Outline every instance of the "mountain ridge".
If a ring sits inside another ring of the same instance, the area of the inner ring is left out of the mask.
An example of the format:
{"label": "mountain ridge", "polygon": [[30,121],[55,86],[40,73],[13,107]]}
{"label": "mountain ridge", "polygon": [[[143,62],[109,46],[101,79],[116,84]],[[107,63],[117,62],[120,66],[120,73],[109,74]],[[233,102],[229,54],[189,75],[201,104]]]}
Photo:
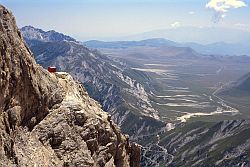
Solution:
{"label": "mountain ridge", "polygon": [[140,40],[152,38],[163,38],[170,39],[174,41],[182,42],[186,43],[191,41],[196,43],[207,44],[216,42],[227,41],[230,43],[236,43],[242,41],[249,40],[250,38],[250,34],[249,30],[245,29],[245,30],[237,28],[232,27],[230,28],[217,25],[209,26],[210,25],[202,27],[188,26],[182,26],[174,28],[170,28],[155,30],[150,31],[142,33],[131,35],[124,37],[119,38],[119,39],[126,40],[132,39],[133,40]]}
{"label": "mountain ridge", "polygon": [[26,33],[22,33],[24,39],[26,39],[33,40],[31,39],[45,41],[50,42],[48,41],[52,42],[53,40],[53,42],[65,40],[68,41],[72,41],[76,42],[77,41],[73,38],[69,36],[65,35],[61,33],[59,33],[53,30],[47,31],[45,31],[41,29],[36,28],[32,26],[25,26],[21,28],[21,31]]}
{"label": "mountain ridge", "polygon": [[91,48],[102,49],[115,49],[133,47],[139,46],[164,47],[188,47],[202,54],[223,55],[250,55],[250,49],[249,44],[245,41],[237,43],[216,42],[215,43],[205,44],[201,44],[193,42],[187,42],[183,43],[179,42],[175,42],[164,38],[150,38],[148,39],[136,41],[116,41],[108,42],[95,40],[89,41],[84,42],[85,45]]}

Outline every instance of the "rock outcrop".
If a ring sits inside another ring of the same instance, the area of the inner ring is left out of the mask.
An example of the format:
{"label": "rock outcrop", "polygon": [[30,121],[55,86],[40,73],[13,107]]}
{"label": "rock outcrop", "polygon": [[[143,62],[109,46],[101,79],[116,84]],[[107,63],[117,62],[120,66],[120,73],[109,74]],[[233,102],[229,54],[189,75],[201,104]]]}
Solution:
{"label": "rock outcrop", "polygon": [[6,9],[2,6],[0,6],[0,76],[0,166],[83,166],[87,167],[92,166],[101,166],[105,167],[116,166],[122,167],[133,166],[139,166],[140,160],[140,148],[136,143],[131,144],[128,137],[123,135],[117,127],[112,121],[109,115],[103,111],[98,103],[89,97],[84,88],[73,80],[71,76],[66,73],[59,73],[53,74],[49,73],[40,66],[36,64],[31,52],[24,42],[15,22],[14,16]]}

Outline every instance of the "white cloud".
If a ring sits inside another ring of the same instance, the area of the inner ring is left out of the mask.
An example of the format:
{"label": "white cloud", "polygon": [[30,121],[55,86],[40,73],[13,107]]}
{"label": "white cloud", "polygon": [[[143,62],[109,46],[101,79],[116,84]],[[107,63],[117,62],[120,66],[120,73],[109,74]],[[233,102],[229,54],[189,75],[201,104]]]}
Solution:
{"label": "white cloud", "polygon": [[226,14],[222,14],[221,17],[221,18],[225,18],[227,15]]}
{"label": "white cloud", "polygon": [[194,15],[196,13],[194,11],[190,11],[189,13],[190,15]]}
{"label": "white cloud", "polygon": [[208,8],[214,10],[215,13],[213,19],[212,17],[213,22],[217,23],[218,22],[222,19],[226,17],[226,15],[225,13],[229,11],[229,10],[233,8],[235,9],[245,7],[248,5],[242,0],[211,0],[206,4],[206,8]]}
{"label": "white cloud", "polygon": [[177,21],[171,24],[172,29],[173,28],[177,28],[181,26],[181,23]]}
{"label": "white cloud", "polygon": [[208,8],[215,10],[216,12],[220,12],[224,13],[228,11],[229,9],[233,8],[237,8],[246,7],[247,5],[244,1],[238,0],[209,0],[211,1],[207,3],[206,6]]}

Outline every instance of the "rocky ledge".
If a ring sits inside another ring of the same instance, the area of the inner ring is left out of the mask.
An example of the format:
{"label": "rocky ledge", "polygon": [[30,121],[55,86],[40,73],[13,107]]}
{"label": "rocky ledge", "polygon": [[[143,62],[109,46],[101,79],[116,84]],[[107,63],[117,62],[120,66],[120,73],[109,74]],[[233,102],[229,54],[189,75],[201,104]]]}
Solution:
{"label": "rocky ledge", "polygon": [[113,123],[108,114],[102,111],[101,107],[97,102],[90,98],[81,84],[75,82],[69,74],[65,73],[49,73],[40,66],[36,64],[31,52],[25,43],[16,25],[14,17],[7,9],[0,5],[0,75],[0,166],[81,166],[89,167],[93,166],[108,167],[112,166],[125,167],[129,166],[136,167],[140,165],[140,148],[137,144],[129,142],[129,138],[121,133],[120,129]]}

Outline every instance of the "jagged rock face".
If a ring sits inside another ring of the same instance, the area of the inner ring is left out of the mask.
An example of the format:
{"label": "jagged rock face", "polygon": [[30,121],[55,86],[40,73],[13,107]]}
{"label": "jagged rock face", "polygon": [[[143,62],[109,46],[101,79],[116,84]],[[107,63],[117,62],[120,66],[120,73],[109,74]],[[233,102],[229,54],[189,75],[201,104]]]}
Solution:
{"label": "jagged rock face", "polygon": [[1,35],[0,42],[0,49],[1,53],[0,62],[0,156],[0,166],[87,166],[103,166],[107,167],[112,166],[139,166],[140,160],[140,149],[138,145],[129,143],[128,137],[124,136],[106,113],[102,111],[100,105],[89,97],[84,88],[79,84],[73,81],[72,77],[65,73],[51,74],[35,63],[30,51],[25,44],[17,27],[13,15],[1,5],[0,7],[0,31]]}
{"label": "jagged rock face", "polygon": [[63,99],[62,87],[59,86],[56,77],[50,77],[48,73],[43,70],[40,66],[36,65],[34,59],[30,56],[31,52],[24,43],[21,37],[21,35],[14,23],[14,18],[8,11],[1,7],[1,26],[0,24],[1,37],[0,41],[1,45],[1,52],[0,63],[1,67],[0,90],[0,111],[7,111],[9,119],[17,120],[12,123],[16,122],[13,125],[21,126],[19,125],[30,125],[31,118],[34,123],[39,122],[48,112],[51,107]]}

